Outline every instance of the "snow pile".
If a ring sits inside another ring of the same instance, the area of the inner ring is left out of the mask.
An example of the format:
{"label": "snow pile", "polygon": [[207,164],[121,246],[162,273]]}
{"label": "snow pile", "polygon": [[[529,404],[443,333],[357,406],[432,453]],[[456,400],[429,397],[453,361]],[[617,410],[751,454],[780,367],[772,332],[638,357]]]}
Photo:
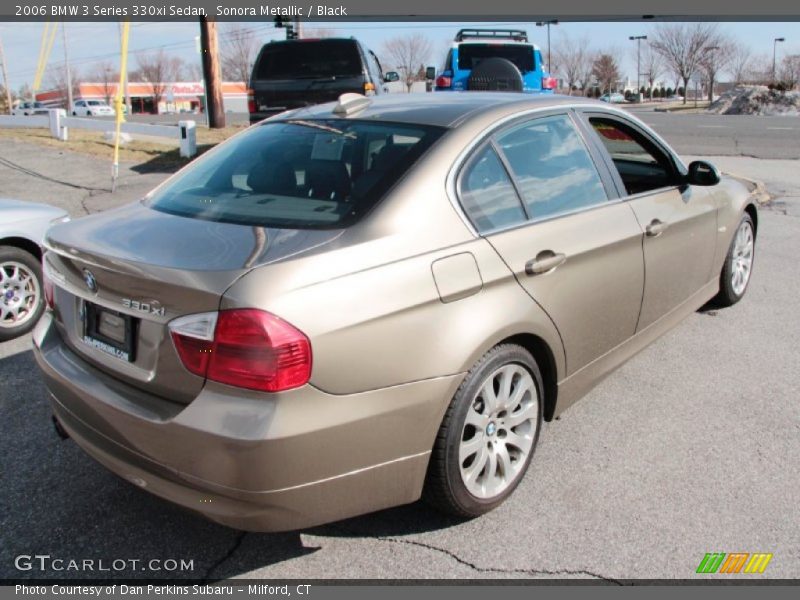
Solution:
{"label": "snow pile", "polygon": [[733,114],[776,116],[800,116],[800,92],[796,91],[782,92],[770,90],[765,86],[739,86],[724,93],[713,103],[709,107],[707,111],[716,114]]}

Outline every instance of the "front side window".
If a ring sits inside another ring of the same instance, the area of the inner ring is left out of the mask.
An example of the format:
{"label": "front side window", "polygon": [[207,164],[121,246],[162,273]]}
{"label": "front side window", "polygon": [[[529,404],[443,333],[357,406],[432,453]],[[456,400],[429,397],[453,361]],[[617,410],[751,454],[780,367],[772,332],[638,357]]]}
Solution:
{"label": "front side window", "polygon": [[677,180],[671,160],[659,149],[631,127],[613,119],[596,117],[591,117],[589,120],[594,130],[610,155],[628,194],[632,195],[675,185]]}
{"label": "front side window", "polygon": [[343,119],[313,120],[295,119],[252,127],[199,159],[155,191],[148,201],[149,207],[168,213],[206,220],[267,227],[306,229],[332,229],[345,227],[355,222],[376,204],[445,130],[439,127]]}
{"label": "front side window", "polygon": [[524,222],[526,217],[518,196],[510,179],[497,154],[491,145],[487,145],[479,151],[466,167],[460,179],[459,194],[462,205],[469,218],[478,231],[483,232],[513,226]]}
{"label": "front side window", "polygon": [[605,202],[608,198],[601,179],[590,154],[571,119],[566,114],[535,119],[501,134],[497,138],[497,144],[505,156],[531,218],[536,219],[548,218]]}

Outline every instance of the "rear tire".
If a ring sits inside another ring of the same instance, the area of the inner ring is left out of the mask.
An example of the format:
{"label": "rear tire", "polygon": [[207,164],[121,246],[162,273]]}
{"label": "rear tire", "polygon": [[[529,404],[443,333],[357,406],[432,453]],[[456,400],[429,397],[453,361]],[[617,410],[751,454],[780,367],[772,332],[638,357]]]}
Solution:
{"label": "rear tire", "polygon": [[41,265],[38,259],[29,253],[16,247],[0,246],[0,342],[10,340],[29,332],[35,325],[44,310],[44,300]]}
{"label": "rear tire", "polygon": [[720,291],[714,299],[714,304],[721,307],[728,307],[740,301],[747,291],[754,261],[755,239],[755,231],[752,219],[749,214],[745,213],[742,218],[731,242],[720,276]]}
{"label": "rear tire", "polygon": [[476,517],[497,507],[514,491],[524,476],[536,447],[543,416],[542,379],[534,358],[522,347],[510,343],[493,347],[472,367],[454,396],[447,410],[436,439],[428,469],[423,495],[424,499],[439,510],[460,517]]}

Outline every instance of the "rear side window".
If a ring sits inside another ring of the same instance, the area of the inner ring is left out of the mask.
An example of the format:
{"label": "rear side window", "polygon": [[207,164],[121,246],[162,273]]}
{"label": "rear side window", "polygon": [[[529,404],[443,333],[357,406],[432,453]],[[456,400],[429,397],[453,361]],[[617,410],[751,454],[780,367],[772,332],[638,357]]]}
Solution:
{"label": "rear side window", "polygon": [[524,222],[526,217],[518,196],[506,171],[492,146],[488,144],[471,160],[461,176],[459,194],[462,206],[475,227],[481,232],[508,227]]}
{"label": "rear side window", "polygon": [[604,202],[608,198],[600,176],[588,151],[574,124],[566,114],[532,120],[499,135],[497,142],[507,160],[529,214],[534,219],[547,218]]}
{"label": "rear side window", "polygon": [[458,67],[461,71],[474,69],[483,59],[497,57],[506,59],[515,64],[522,73],[535,70],[534,50],[532,46],[519,44],[486,44],[471,43],[460,45],[458,51]]}
{"label": "rear side window", "polygon": [[375,205],[395,182],[405,174],[414,162],[444,132],[443,128],[382,122],[331,119],[327,120],[293,120],[254,126],[202,157],[154,192],[149,201],[150,208],[177,215],[207,220],[266,227],[304,229],[332,229],[345,227],[355,222]]}
{"label": "rear side window", "polygon": [[329,77],[349,77],[361,75],[363,70],[359,51],[355,42],[351,40],[317,40],[313,41],[293,41],[268,44],[262,50],[258,64],[255,70],[255,78],[259,80],[322,78]]}

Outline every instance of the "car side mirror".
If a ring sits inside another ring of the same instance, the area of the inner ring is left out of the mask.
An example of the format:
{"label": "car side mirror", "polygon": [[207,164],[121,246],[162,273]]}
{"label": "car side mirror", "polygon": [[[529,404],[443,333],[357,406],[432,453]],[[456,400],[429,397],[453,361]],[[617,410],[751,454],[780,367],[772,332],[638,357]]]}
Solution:
{"label": "car side mirror", "polygon": [[436,76],[436,68],[434,67],[430,66],[426,68],[425,75],[426,80],[435,80]]}
{"label": "car side mirror", "polygon": [[700,160],[691,162],[688,168],[687,183],[699,186],[713,186],[718,184],[721,180],[720,173],[714,165],[705,161]]}
{"label": "car side mirror", "polygon": [[386,82],[394,82],[399,81],[399,75],[398,73],[394,71],[390,71],[390,72],[385,73],[384,80]]}

